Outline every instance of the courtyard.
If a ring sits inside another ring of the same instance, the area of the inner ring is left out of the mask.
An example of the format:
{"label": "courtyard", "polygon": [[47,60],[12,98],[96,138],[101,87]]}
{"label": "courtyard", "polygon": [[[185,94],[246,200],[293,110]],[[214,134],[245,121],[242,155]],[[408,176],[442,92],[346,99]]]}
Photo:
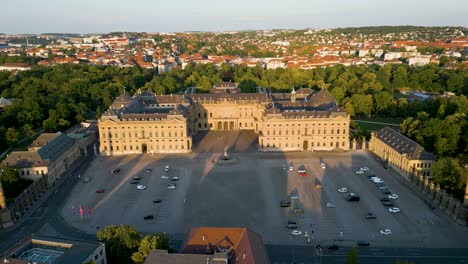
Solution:
{"label": "courtyard", "polygon": [[[106,157],[98,157],[80,179],[89,178],[89,182],[79,181],[61,211],[62,216],[68,224],[88,233],[96,233],[98,229],[109,224],[126,224],[134,226],[141,232],[166,232],[182,239],[192,226],[210,226],[246,227],[262,235],[264,242],[268,244],[307,244],[306,231],[313,244],[339,243],[343,245],[355,244],[359,240],[369,241],[373,246],[442,247],[461,247],[468,244],[468,231],[437,214],[431,209],[409,189],[398,181],[394,172],[386,169],[368,152],[360,151],[341,153],[314,153],[310,152],[268,153],[257,152],[250,136],[226,137],[221,134],[204,136],[193,154],[155,155],[141,155]],[[374,174],[381,178],[392,192],[399,196],[393,203],[402,210],[398,213],[391,213],[381,203],[379,199],[385,196],[368,178],[368,174]],[[338,190],[343,187],[359,195],[361,200],[357,202],[348,202]],[[231,163],[216,162],[226,145],[230,147]],[[288,220],[296,222],[303,235],[294,236],[287,227]],[[289,196],[298,196],[292,202],[290,207],[280,208],[280,201]],[[130,184],[132,177],[141,177],[138,184],[145,185],[146,190],[137,190],[137,184]],[[308,176],[300,177],[297,169],[304,166]],[[379,232],[383,229],[390,229],[392,234],[387,236]],[[370,168],[363,174],[354,173],[362,167]],[[377,219],[365,219],[368,213],[374,214]],[[84,208],[82,217],[77,210],[80,206]],[[168,184],[176,184],[176,189],[168,189]],[[120,173],[109,173],[114,169],[120,169]],[[321,182],[321,189],[316,188],[316,182]],[[148,215],[153,215],[154,219],[143,219]],[[178,177],[178,181],[170,181],[174,176]],[[325,163],[326,169],[321,168],[321,162]],[[169,171],[165,173],[165,166],[170,166]],[[327,203],[332,203],[335,207],[327,207]],[[101,188],[104,193],[95,193]],[[202,141],[209,141],[209,146]]]}

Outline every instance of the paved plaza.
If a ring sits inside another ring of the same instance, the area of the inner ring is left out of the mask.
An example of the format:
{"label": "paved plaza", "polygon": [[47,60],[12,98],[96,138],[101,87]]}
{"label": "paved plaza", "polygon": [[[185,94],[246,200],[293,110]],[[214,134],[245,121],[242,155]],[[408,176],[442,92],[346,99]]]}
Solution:
{"label": "paved plaza", "polygon": [[[462,247],[468,245],[468,232],[466,227],[461,227],[439,216],[409,189],[398,181],[394,172],[385,169],[370,153],[361,151],[342,153],[264,153],[256,151],[250,136],[243,135],[226,137],[221,134],[209,134],[202,138],[210,143],[209,147],[203,144],[197,145],[194,154],[180,155],[142,155],[107,157],[98,157],[80,179],[90,177],[90,182],[81,181],[74,188],[61,212],[67,223],[83,231],[94,234],[98,228],[110,224],[127,224],[135,226],[140,232],[154,232],[161,231],[180,236],[194,226],[215,226],[246,227],[261,234],[266,244],[278,244],[306,245],[306,237],[302,236],[292,236],[286,225],[288,221],[296,221],[303,232],[307,231],[313,243],[331,243],[341,235],[341,241],[335,242],[345,245],[355,244],[357,240],[366,240],[377,246],[440,247]],[[375,174],[382,178],[391,191],[400,197],[394,203],[401,209],[400,213],[390,214],[378,199],[384,196],[365,175],[359,175],[354,172],[362,166],[370,167],[367,174]],[[343,187],[357,193],[362,199],[358,202],[349,202],[336,190]],[[215,161],[222,153],[224,146],[231,145],[232,162],[224,163]],[[281,208],[278,203],[293,193],[299,197],[289,208]],[[147,190],[137,190],[136,184],[129,184],[134,176],[141,177],[140,183],[146,186]],[[300,166],[305,166],[308,176],[299,177],[297,170]],[[378,232],[382,229],[391,229],[392,235],[383,235]],[[377,219],[364,219],[367,213],[375,214]],[[176,189],[167,189],[169,183],[177,183]],[[293,208],[303,209],[304,213],[294,214]],[[321,182],[323,189],[314,188],[317,181]],[[78,209],[81,205],[85,214],[81,218]],[[145,220],[144,215],[153,215],[154,219]],[[118,168],[122,170],[116,174],[109,171]],[[282,169],[292,164],[295,170]],[[326,203],[333,203],[335,208],[327,208]],[[166,165],[170,166],[169,173],[163,172]],[[320,167],[321,160],[326,164],[325,170]],[[178,181],[169,181],[174,176],[180,177]],[[105,193],[96,193],[96,189],[103,189]],[[152,203],[156,199],[161,199],[162,203]],[[161,175],[167,175],[170,179],[162,179]],[[91,210],[91,216],[87,211],[88,206]]]}

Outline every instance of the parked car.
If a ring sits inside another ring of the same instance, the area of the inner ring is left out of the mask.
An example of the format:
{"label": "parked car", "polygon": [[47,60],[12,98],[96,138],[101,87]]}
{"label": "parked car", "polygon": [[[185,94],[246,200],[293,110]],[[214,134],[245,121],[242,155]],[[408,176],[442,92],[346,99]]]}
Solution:
{"label": "parked car", "polygon": [[385,201],[389,201],[391,200],[387,197],[384,197],[380,198],[380,201],[385,202]]}
{"label": "parked car", "polygon": [[170,177],[166,175],[162,175],[161,178],[162,179],[167,179]]}
{"label": "parked car", "polygon": [[327,208],[334,208],[335,206],[333,203],[329,202],[327,202],[326,205]]}
{"label": "parked car", "polygon": [[369,213],[364,217],[367,219],[376,219],[377,218],[374,214],[370,213]]}
{"label": "parked car", "polygon": [[146,186],[142,185],[137,185],[137,190],[146,190]]}
{"label": "parked car", "polygon": [[370,242],[366,241],[357,241],[357,245],[360,246],[370,246]]}
{"label": "parked car", "polygon": [[346,193],[347,192],[347,188],[342,187],[344,188],[340,188],[339,187],[338,192],[342,193]]}
{"label": "parked car", "polygon": [[307,176],[307,173],[305,172],[303,172],[298,174],[300,175],[298,176],[305,177]]}
{"label": "parked car", "polygon": [[300,208],[297,208],[292,211],[296,214],[300,214],[304,213],[304,210]]}
{"label": "parked car", "polygon": [[391,194],[391,191],[387,189],[388,190],[381,190],[382,194]]}
{"label": "parked car", "polygon": [[298,170],[299,175],[301,173],[305,173],[306,171],[305,167],[304,166],[300,166]]}
{"label": "parked car", "polygon": [[91,180],[91,179],[87,177],[82,180],[85,182],[90,182]]}
{"label": "parked car", "polygon": [[150,168],[148,168],[144,171],[147,173],[151,173],[152,171],[152,169]]}
{"label": "parked car", "polygon": [[388,186],[384,185],[377,188],[380,190],[388,190]]}
{"label": "parked car", "polygon": [[145,218],[143,219],[147,220],[154,219],[154,216],[152,215],[147,215],[143,217]]}
{"label": "parked car", "polygon": [[109,172],[115,174],[116,174],[120,172],[120,169],[118,168],[116,169],[114,169]]}
{"label": "parked car", "polygon": [[367,167],[363,167],[359,169],[362,171],[367,171],[370,169]]}
{"label": "parked car", "polygon": [[280,203],[280,207],[290,207],[291,203],[291,201],[289,200],[282,200]]}
{"label": "parked car", "polygon": [[397,207],[392,207],[394,208],[390,208],[387,210],[391,213],[396,213],[400,212],[400,209]]}
{"label": "parked car", "polygon": [[166,165],[164,170],[166,171],[164,172],[168,172],[170,167],[168,166],[170,165]]}
{"label": "parked car", "polygon": [[380,234],[387,235],[391,235],[392,233],[390,229],[382,229],[381,231],[380,229]]}
{"label": "parked car", "polygon": [[179,177],[177,176],[173,176],[171,179],[171,181],[178,181],[179,179]]}
{"label": "parked car", "polygon": [[130,184],[137,184],[140,182],[136,180],[132,180],[131,179]]}
{"label": "parked car", "polygon": [[290,166],[289,169],[289,171],[293,171],[294,167],[293,169],[293,166]]}
{"label": "parked car", "polygon": [[364,174],[364,171],[360,170],[357,170],[355,173],[359,175]]}
{"label": "parked car", "polygon": [[302,234],[303,233],[299,230],[294,230],[290,233],[293,235],[298,236]]}
{"label": "parked car", "polygon": [[176,184],[170,184],[166,187],[169,189],[175,189],[176,188]]}
{"label": "parked car", "polygon": [[391,201],[383,201],[382,204],[387,207],[392,206],[394,206],[394,203]]}
{"label": "parked car", "polygon": [[326,164],[322,162],[321,163],[321,167],[322,169],[326,169]]}
{"label": "parked car", "polygon": [[153,203],[160,203],[163,201],[160,199],[157,199],[153,200]]}
{"label": "parked car", "polygon": [[352,202],[353,201],[360,201],[360,197],[357,194],[353,193],[349,193],[345,195],[345,199],[348,201]]}
{"label": "parked car", "polygon": [[298,227],[297,223],[293,221],[288,221],[287,226],[287,228],[293,229],[297,229]]}
{"label": "parked car", "polygon": [[96,193],[104,193],[105,190],[103,189],[98,189],[97,188]]}
{"label": "parked car", "polygon": [[389,197],[387,198],[392,199],[398,199],[399,198],[397,194],[392,194],[387,196]]}
{"label": "parked car", "polygon": [[133,180],[137,181],[141,180],[141,177],[137,176],[136,176],[132,178],[134,179]]}
{"label": "parked car", "polygon": [[338,250],[339,248],[339,246],[335,244],[332,244],[327,247],[329,250]]}

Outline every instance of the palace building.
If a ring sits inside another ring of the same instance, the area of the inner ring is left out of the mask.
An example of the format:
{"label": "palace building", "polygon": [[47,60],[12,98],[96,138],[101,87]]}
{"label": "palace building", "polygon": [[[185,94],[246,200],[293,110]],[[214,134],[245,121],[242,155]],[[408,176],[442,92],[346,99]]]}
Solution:
{"label": "palace building", "polygon": [[200,131],[217,130],[228,130],[232,131],[251,130],[258,134],[259,151],[318,151],[349,150],[349,116],[338,106],[330,93],[325,90],[315,91],[309,88],[304,88],[288,93],[270,93],[262,89],[257,93],[241,93],[236,84],[228,82],[223,82],[214,86],[210,93],[166,95],[156,95],[148,91],[138,91],[133,97],[126,93],[118,97],[99,120],[100,146],[101,155],[118,155],[148,153],[186,153],[192,150],[192,136]]}
{"label": "palace building", "polygon": [[432,167],[436,157],[431,153],[424,150],[422,146],[398,132],[387,126],[377,131],[372,132],[370,143],[370,149],[386,163],[403,175],[407,176],[412,175],[430,178],[432,177]]}

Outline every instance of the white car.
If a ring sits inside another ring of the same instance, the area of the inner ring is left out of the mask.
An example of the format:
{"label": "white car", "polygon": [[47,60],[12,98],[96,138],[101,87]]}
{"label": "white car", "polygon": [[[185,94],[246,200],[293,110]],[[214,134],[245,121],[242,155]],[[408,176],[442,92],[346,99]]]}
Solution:
{"label": "white car", "polygon": [[175,189],[176,188],[176,184],[170,184],[166,187],[169,189]]}
{"label": "white car", "polygon": [[325,163],[321,162],[321,167],[322,169],[326,169],[326,167]]}
{"label": "white car", "polygon": [[85,179],[84,177],[84,182],[89,182],[92,180],[88,177],[86,177]]}
{"label": "white car", "polygon": [[390,208],[387,210],[391,213],[396,213],[400,212],[400,209],[397,207],[392,207],[394,208]]}
{"label": "white car", "polygon": [[171,181],[178,181],[179,179],[179,177],[177,176],[173,176],[171,179]]}
{"label": "white car", "polygon": [[293,166],[290,166],[289,169],[289,171],[293,171],[294,167],[293,169]]}
{"label": "white car", "polygon": [[370,169],[367,167],[363,167],[359,169],[362,171],[367,171]]}
{"label": "white car", "polygon": [[398,199],[399,198],[397,194],[392,194],[387,196],[389,197],[387,198],[392,199]]}
{"label": "white car", "polygon": [[344,188],[340,188],[339,187],[338,192],[342,193],[346,193],[348,191],[347,188],[342,187]]}
{"label": "white car", "polygon": [[287,166],[285,165],[283,165],[282,169],[285,170],[286,170]]}
{"label": "white car", "polygon": [[326,205],[327,208],[334,208],[335,206],[333,203],[329,202],[327,202]]}
{"label": "white car", "polygon": [[384,183],[384,181],[380,179],[375,179],[371,181],[374,181],[372,182],[376,184],[380,183]]}
{"label": "white car", "polygon": [[380,229],[380,234],[385,235],[391,235],[392,233],[390,229],[382,229],[381,231]]}
{"label": "white car", "polygon": [[146,186],[142,185],[137,185],[137,189],[140,190],[145,190],[146,188]]}
{"label": "white car", "polygon": [[359,170],[354,173],[361,175],[359,174],[364,174],[364,171],[360,170]]}
{"label": "white car", "polygon": [[169,170],[169,165],[166,165],[164,170],[166,171],[164,172],[168,172]]}
{"label": "white car", "polygon": [[170,177],[166,175],[162,175],[161,178],[162,179],[167,179]]}
{"label": "white car", "polygon": [[302,234],[303,233],[299,230],[294,230],[290,233],[293,235],[298,236]]}

